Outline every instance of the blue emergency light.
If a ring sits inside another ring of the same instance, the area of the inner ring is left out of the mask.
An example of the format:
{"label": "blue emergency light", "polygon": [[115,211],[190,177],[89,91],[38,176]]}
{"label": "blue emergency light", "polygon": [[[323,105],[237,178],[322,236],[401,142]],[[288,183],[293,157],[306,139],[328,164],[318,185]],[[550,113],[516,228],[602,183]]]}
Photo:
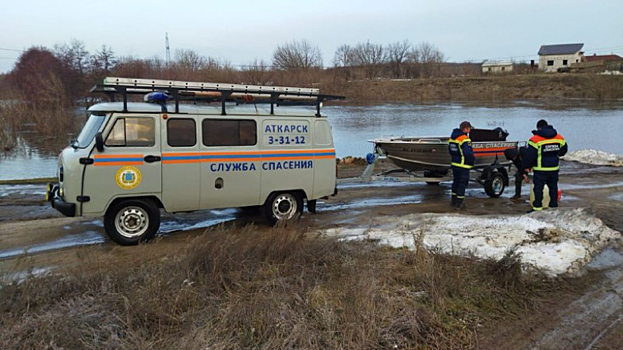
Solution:
{"label": "blue emergency light", "polygon": [[144,101],[150,103],[163,104],[167,103],[165,102],[171,97],[164,92],[160,91],[156,91],[154,92],[149,93],[144,97]]}

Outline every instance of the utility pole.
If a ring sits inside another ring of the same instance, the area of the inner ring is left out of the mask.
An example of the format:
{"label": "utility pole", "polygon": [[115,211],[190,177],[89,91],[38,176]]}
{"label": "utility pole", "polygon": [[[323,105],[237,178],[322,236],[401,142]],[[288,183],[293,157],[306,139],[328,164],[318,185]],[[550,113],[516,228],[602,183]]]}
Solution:
{"label": "utility pole", "polygon": [[168,33],[169,32],[165,33],[166,55],[166,63],[168,67],[171,63],[170,48],[169,42]]}

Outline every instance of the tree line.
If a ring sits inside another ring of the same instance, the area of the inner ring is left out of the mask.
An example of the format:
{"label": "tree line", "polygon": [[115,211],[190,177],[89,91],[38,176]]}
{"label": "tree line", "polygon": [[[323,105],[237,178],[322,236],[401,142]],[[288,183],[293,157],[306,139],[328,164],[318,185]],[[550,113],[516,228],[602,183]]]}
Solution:
{"label": "tree line", "polygon": [[113,49],[105,45],[93,52],[88,51],[84,42],[75,40],[49,48],[37,46],[30,48],[21,54],[11,72],[1,79],[8,84],[3,84],[17,98],[37,103],[55,100],[61,105],[72,105],[77,102],[90,103],[88,89],[106,76],[170,79],[194,81],[230,82],[264,85],[313,85],[357,79],[376,79],[381,78],[406,79],[443,76],[442,68],[446,56],[435,46],[425,42],[413,46],[408,40],[383,45],[365,42],[354,45],[344,44],[336,50],[330,67],[325,68],[320,48],[305,40],[288,42],[278,46],[273,52],[271,61],[256,59],[244,65],[236,66],[225,60],[201,55],[190,49],[177,50],[170,63],[159,57],[137,58],[130,56],[117,56]]}

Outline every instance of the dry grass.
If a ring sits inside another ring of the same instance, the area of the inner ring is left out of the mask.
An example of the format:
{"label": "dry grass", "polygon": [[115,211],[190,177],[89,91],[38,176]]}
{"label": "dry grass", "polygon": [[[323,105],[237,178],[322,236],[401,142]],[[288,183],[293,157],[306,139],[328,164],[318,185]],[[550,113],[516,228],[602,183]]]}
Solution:
{"label": "dry grass", "polygon": [[167,244],[166,240],[134,248],[124,259],[113,260],[110,255],[98,260],[85,248],[81,266],[50,276],[27,279],[20,283],[6,283],[0,287],[0,349],[383,349],[390,348],[431,349],[470,349],[476,346],[480,329],[497,319],[536,307],[532,300],[554,287],[553,283],[523,278],[510,254],[501,262],[482,261],[435,254],[422,249],[411,251],[381,247],[371,242],[340,242],[334,239],[307,236],[292,228],[279,228],[263,234],[248,227],[234,233],[222,228],[208,231],[178,250],[155,258],[152,248]]}
{"label": "dry grass", "polygon": [[340,87],[339,91],[334,91],[331,84],[325,85],[333,92],[347,95],[350,101],[365,103],[374,103],[440,101],[502,101],[548,99],[567,99],[571,98],[588,99],[599,101],[619,99],[623,97],[623,79],[619,76],[607,76],[583,74],[555,75],[547,74],[533,75],[512,75],[477,77],[468,77],[425,79],[416,79],[408,81],[392,81],[388,80],[370,81],[356,81],[334,85]]}

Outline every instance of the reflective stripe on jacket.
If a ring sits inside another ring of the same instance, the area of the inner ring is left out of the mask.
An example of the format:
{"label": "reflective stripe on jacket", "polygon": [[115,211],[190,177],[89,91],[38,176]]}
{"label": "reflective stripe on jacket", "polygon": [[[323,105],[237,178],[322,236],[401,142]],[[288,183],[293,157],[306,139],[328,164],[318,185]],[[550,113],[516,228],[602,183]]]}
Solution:
{"label": "reflective stripe on jacket", "polygon": [[548,138],[538,135],[533,136],[528,142],[528,151],[532,156],[532,168],[536,171],[558,171],[560,167],[559,162],[559,156],[564,155],[567,148],[565,139],[560,134],[556,133],[554,137]]}
{"label": "reflective stripe on jacket", "polygon": [[457,129],[455,129],[452,134],[451,138],[449,140],[449,152],[452,158],[451,165],[454,166],[469,169],[473,167],[475,158],[474,157],[470,138],[464,133]]}

